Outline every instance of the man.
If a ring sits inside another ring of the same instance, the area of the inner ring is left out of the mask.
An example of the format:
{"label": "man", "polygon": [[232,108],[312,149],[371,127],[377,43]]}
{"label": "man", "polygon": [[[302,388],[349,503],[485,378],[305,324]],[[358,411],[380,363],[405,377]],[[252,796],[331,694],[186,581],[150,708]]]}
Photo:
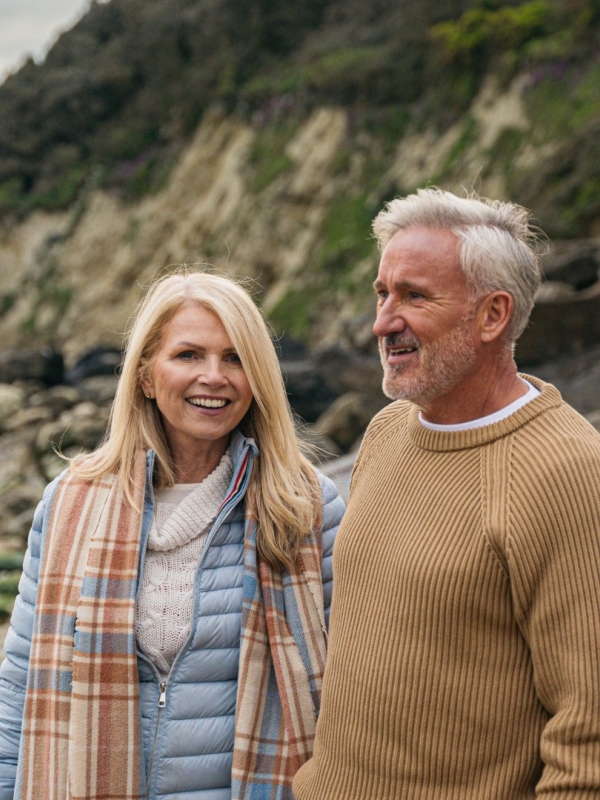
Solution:
{"label": "man", "polygon": [[517,374],[512,348],[527,322],[540,274],[527,212],[516,205],[462,198],[430,188],[390,203],[373,227],[383,252],[375,288],[378,300],[374,331],[379,339],[386,395],[399,401],[385,408],[370,424],[354,470],[348,509],[339,532],[334,557],[335,584],[328,656],[313,758],[300,769],[292,786],[296,800],[585,800],[600,798],[600,436],[545,382]]}

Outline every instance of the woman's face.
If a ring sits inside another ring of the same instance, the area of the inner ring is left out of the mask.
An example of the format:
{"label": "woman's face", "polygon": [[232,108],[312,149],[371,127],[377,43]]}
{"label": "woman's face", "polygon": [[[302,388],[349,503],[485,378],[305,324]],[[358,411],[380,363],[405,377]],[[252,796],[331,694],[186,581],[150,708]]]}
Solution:
{"label": "woman's face", "polygon": [[253,396],[247,377],[231,341],[220,319],[208,309],[196,304],[182,307],[164,327],[160,344],[150,366],[149,375],[141,382],[144,392],[154,398],[161,413],[166,436],[176,465],[179,457],[197,453],[200,458],[219,449],[222,455],[228,445],[230,433],[239,423],[249,409]]}

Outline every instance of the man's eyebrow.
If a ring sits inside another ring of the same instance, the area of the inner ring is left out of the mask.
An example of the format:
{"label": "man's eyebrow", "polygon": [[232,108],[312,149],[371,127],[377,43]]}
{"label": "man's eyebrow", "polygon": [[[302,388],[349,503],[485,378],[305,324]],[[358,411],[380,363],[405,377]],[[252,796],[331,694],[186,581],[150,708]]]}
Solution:
{"label": "man's eyebrow", "polygon": [[[427,287],[418,283],[409,281],[395,281],[391,283],[393,289],[405,289],[411,291],[416,291],[424,294],[427,291]],[[374,291],[377,291],[388,288],[387,284],[379,280],[375,280],[373,284]]]}

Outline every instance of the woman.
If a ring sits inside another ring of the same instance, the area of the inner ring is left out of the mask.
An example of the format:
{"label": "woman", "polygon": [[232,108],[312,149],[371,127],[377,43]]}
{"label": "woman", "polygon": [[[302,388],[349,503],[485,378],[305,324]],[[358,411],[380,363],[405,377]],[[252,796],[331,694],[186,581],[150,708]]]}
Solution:
{"label": "woman", "polygon": [[94,454],[76,459],[46,490],[35,517],[0,678],[0,799],[129,798],[216,800],[235,798],[291,798],[291,778],[311,752],[325,657],[325,620],[331,594],[331,552],[343,505],[332,484],[318,475],[299,451],[275,351],[259,311],[245,291],[229,279],[204,273],[183,273],[164,277],[151,288],[131,329],[107,439]]}

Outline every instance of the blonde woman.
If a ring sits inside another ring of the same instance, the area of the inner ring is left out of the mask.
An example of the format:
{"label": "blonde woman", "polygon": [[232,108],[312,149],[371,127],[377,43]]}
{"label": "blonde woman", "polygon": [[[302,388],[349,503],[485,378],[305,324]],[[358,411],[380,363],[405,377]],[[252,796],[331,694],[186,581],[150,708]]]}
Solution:
{"label": "blonde woman", "polygon": [[344,506],[332,484],[316,473],[299,449],[276,355],[264,320],[245,290],[228,278],[190,271],[168,276],[153,285],[141,306],[130,333],[107,438],[95,453],[78,459],[47,488],[34,521],[0,678],[0,800],[134,799],[219,800],[262,798],[292,800],[291,779],[311,753],[325,660],[326,622],[332,587],[331,549]]}

